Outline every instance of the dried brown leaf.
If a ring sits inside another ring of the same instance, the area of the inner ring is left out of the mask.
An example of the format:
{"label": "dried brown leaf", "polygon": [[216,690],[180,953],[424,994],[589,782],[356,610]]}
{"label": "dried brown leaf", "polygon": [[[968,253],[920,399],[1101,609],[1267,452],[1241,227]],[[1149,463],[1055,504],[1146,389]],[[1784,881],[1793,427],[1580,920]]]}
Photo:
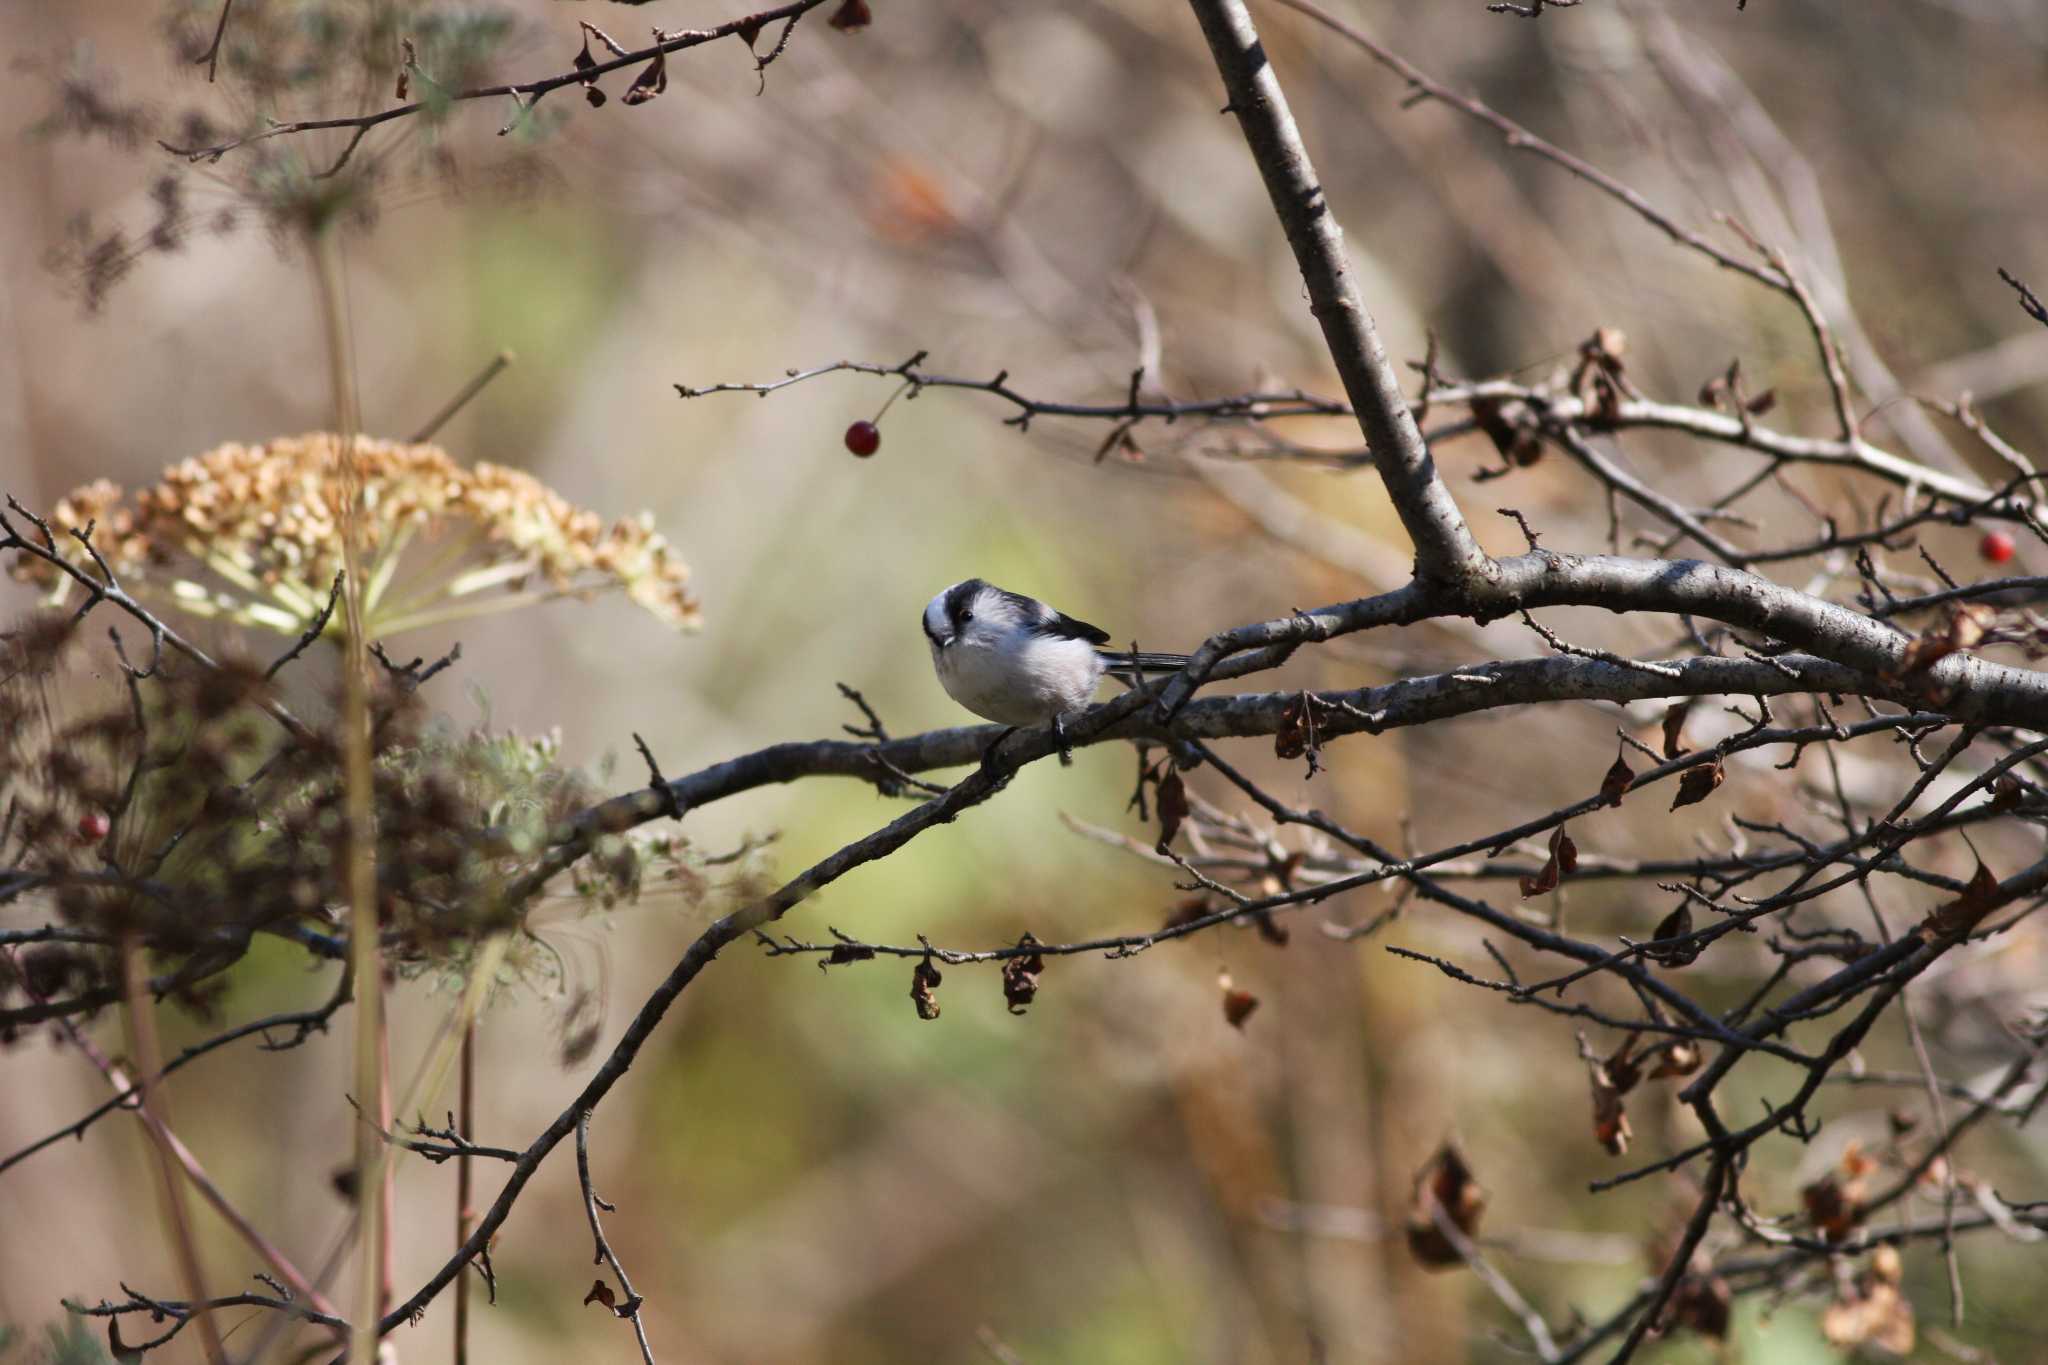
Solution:
{"label": "dried brown leaf", "polygon": [[1640,1064],[1630,1056],[1635,1037],[1628,1038],[1613,1056],[1602,1060],[1591,1053],[1582,1035],[1579,1041],[1581,1056],[1586,1062],[1593,1106],[1593,1129],[1595,1138],[1610,1155],[1626,1154],[1632,1134],[1622,1097],[1641,1079]]}
{"label": "dried brown leaf", "polygon": [[1463,1257],[1437,1224],[1434,1210],[1441,1208],[1450,1222],[1468,1238],[1476,1237],[1487,1199],[1457,1145],[1448,1139],[1416,1174],[1406,1230],[1409,1250],[1419,1264],[1430,1269],[1445,1269],[1464,1265]]}
{"label": "dried brown leaf", "polygon": [[[1681,968],[1692,964],[1700,955],[1704,946],[1695,941],[1666,948],[1645,948],[1642,955],[1667,968]],[[1693,928],[1693,918],[1689,901],[1682,902],[1658,924],[1652,934],[1652,942],[1682,937],[1691,933]]]}
{"label": "dried brown leaf", "polygon": [[1549,842],[1549,855],[1543,867],[1537,875],[1520,877],[1520,890],[1524,898],[1553,891],[1559,885],[1562,876],[1575,870],[1577,865],[1577,851],[1563,824],[1554,830]]}
{"label": "dried brown leaf", "polygon": [[[589,51],[589,36],[586,30],[581,49],[574,59],[572,65],[576,70],[587,72],[599,65]],[[594,76],[587,76],[583,82],[586,101],[593,107],[600,107],[607,101],[604,92],[598,87]]]}
{"label": "dried brown leaf", "polygon": [[1617,758],[1603,777],[1599,795],[1606,803],[1618,805],[1635,780],[1636,774],[1625,760],[1625,750],[1617,752]]}
{"label": "dried brown leaf", "polygon": [[[1007,1008],[1011,1014],[1022,1014],[1033,1001],[1039,988],[1039,978],[1045,966],[1042,954],[1034,952],[1027,955],[1006,959],[1002,971],[1002,983]],[[1038,947],[1039,941],[1028,931],[1020,937],[1017,945],[1020,949]]]}
{"label": "dried brown leaf", "polygon": [[1501,402],[1491,399],[1474,399],[1469,408],[1475,422],[1488,437],[1506,464],[1511,467],[1527,467],[1538,462],[1544,453],[1541,439],[1533,432],[1510,421],[1503,415]]}
{"label": "dried brown leaf", "polygon": [[1847,1239],[1861,1217],[1862,1185],[1860,1180],[1853,1180],[1845,1184],[1834,1172],[1830,1173],[1804,1187],[1801,1192],[1802,1203],[1815,1228],[1831,1243],[1838,1243]]}
{"label": "dried brown leaf", "polygon": [[1926,632],[1909,644],[1893,677],[1902,678],[1922,673],[1947,656],[1976,647],[1983,639],[1995,618],[1994,610],[1981,604],[1953,605],[1941,626]]}
{"label": "dried brown leaf", "polygon": [[1671,1325],[1691,1330],[1716,1341],[1726,1339],[1731,1320],[1732,1290],[1728,1282],[1718,1275],[1689,1274],[1683,1277],[1674,1292],[1666,1314]]}
{"label": "dried brown leaf", "polygon": [[665,92],[667,86],[666,63],[666,52],[658,52],[636,78],[628,90],[621,98],[623,103],[630,106],[649,102]]}
{"label": "dried brown leaf", "polygon": [[1822,1333],[1831,1344],[1844,1348],[1871,1346],[1893,1356],[1911,1355],[1917,1338],[1913,1307],[1901,1291],[1902,1267],[1897,1249],[1886,1244],[1873,1251],[1868,1268],[1851,1282],[1840,1285],[1836,1301],[1821,1314]]}
{"label": "dried brown leaf", "polygon": [[1721,785],[1725,778],[1724,762],[1718,757],[1710,764],[1700,765],[1686,770],[1682,775],[1670,811],[1703,801]]}
{"label": "dried brown leaf", "polygon": [[1260,1002],[1251,992],[1235,986],[1228,972],[1219,974],[1222,1009],[1226,1022],[1235,1028],[1242,1030],[1247,1019],[1257,1008]]}
{"label": "dried brown leaf", "polygon": [[1290,699],[1283,709],[1275,739],[1275,752],[1277,757],[1290,760],[1302,757],[1316,745],[1315,722],[1310,694],[1304,691]]}
{"label": "dried brown leaf", "polygon": [[583,1300],[581,1305],[586,1306],[593,1302],[599,1303],[616,1314],[616,1298],[611,1288],[600,1279],[595,1281]]}
{"label": "dried brown leaf", "polygon": [[842,31],[853,31],[867,27],[872,21],[872,12],[866,0],[844,0],[828,20],[829,26]]}
{"label": "dried brown leaf", "polygon": [[1184,782],[1179,770],[1168,761],[1165,765],[1165,772],[1158,782],[1156,798],[1161,831],[1157,846],[1160,853],[1165,853],[1191,809]]}
{"label": "dried brown leaf", "polygon": [[1680,1078],[1691,1075],[1699,1069],[1703,1062],[1703,1053],[1698,1044],[1690,1041],[1676,1041],[1663,1050],[1656,1068],[1648,1074],[1649,1079]]}
{"label": "dried brown leaf", "polygon": [[1684,749],[1682,738],[1683,725],[1694,703],[1692,698],[1668,707],[1662,723],[1663,753],[1666,759],[1676,758]]}
{"label": "dried brown leaf", "polygon": [[1991,911],[2000,905],[2004,898],[2000,895],[1998,878],[1980,860],[1973,875],[1958,898],[1932,912],[1917,931],[1923,941],[1931,943],[1945,937],[1966,935]]}
{"label": "dried brown leaf", "polygon": [[927,955],[915,965],[910,993],[920,1020],[936,1020],[940,1016],[941,1008],[935,997],[935,989],[941,984],[942,976],[931,956]]}

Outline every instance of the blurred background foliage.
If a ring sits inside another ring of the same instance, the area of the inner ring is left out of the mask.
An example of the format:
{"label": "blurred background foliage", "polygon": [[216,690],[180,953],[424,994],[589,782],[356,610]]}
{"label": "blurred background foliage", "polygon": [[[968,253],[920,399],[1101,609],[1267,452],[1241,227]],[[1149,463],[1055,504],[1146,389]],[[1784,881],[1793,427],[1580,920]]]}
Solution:
{"label": "blurred background foliage", "polygon": [[[1337,383],[1191,17],[1180,4],[875,0],[876,23],[850,35],[808,19],[764,78],[731,42],[677,55],[659,100],[591,109],[568,90],[502,138],[507,108],[478,102],[374,133],[342,186],[309,182],[341,138],[278,139],[191,167],[153,142],[250,120],[359,108],[340,78],[291,84],[260,107],[190,63],[215,6],[17,5],[10,14],[0,308],[12,355],[0,393],[0,484],[33,508],[98,475],[135,485],[213,445],[323,428],[331,418],[312,276],[290,233],[310,194],[341,221],[363,429],[403,439],[498,349],[519,359],[437,437],[460,460],[509,464],[610,515],[646,508],[693,569],[703,633],[680,638],[609,599],[407,638],[402,657],[464,647],[427,696],[453,718],[560,735],[564,760],[637,783],[628,731],[644,734],[670,774],[857,720],[832,684],[859,687],[896,734],[961,721],[932,678],[914,618],[933,590],[978,573],[1161,649],[1190,648],[1213,629],[1390,585],[1407,552],[1371,475],[1266,464],[1203,472],[1225,434],[1141,429],[1142,458],[1093,458],[1103,431],[1043,418],[1019,433],[993,399],[935,390],[889,408],[877,457],[852,459],[839,433],[888,399],[891,382],[840,374],[771,396],[678,399],[675,389],[848,358],[995,374],[1035,397],[1115,401],[1156,316],[1163,387],[1178,397]],[[1286,947],[1228,931],[1123,960],[1057,959],[1027,1015],[1006,1013],[993,969],[948,968],[937,1022],[915,1019],[900,962],[831,969],[734,950],[691,990],[592,1127],[597,1181],[661,1360],[882,1362],[984,1359],[984,1330],[1028,1361],[1509,1360],[1514,1325],[1470,1277],[1419,1269],[1401,1238],[1413,1172],[1453,1132],[1486,1188],[1495,1257],[1553,1322],[1602,1315],[1634,1291],[1692,1194],[1654,1179],[1590,1198],[1585,1182],[1619,1168],[1590,1138],[1584,1072],[1564,1021],[1522,1014],[1380,948],[1479,953],[1473,931],[1421,909],[1356,945],[1317,932],[1385,908],[1380,890],[1298,915]],[[1992,266],[2046,282],[2048,12],[2031,0],[1767,0],[1748,6],[1597,0],[1526,23],[1468,3],[1332,2],[1419,65],[1619,176],[1691,226],[1730,211],[1824,276],[1832,259],[1896,393],[1975,394],[1987,418],[2026,451],[2048,434],[2048,333],[2022,317]],[[1737,354],[1788,428],[1826,430],[1827,398],[1797,314],[1439,106],[1401,107],[1402,84],[1297,14],[1258,12],[1392,355],[1419,359],[1433,330],[1448,375],[1546,374],[1600,325],[1622,329],[1637,383],[1682,402]],[[812,900],[783,929],[970,947],[1149,928],[1171,911],[1173,873],[1068,831],[1060,815],[1130,831],[1131,755],[1105,746],[1025,771],[1001,799]],[[1390,842],[1447,843],[1592,791],[1612,757],[1614,713],[1583,706],[1345,742],[1316,779],[1242,745],[1271,790]],[[348,1214],[327,1180],[350,1144],[343,1031],[289,1054],[224,1050],[176,1078],[180,1134],[300,1264],[322,1265]],[[0,1178],[0,1319],[28,1328],[1,1359],[33,1358],[58,1300],[173,1282],[150,1216],[142,1132],[124,1119]],[[571,985],[501,998],[483,1026],[478,1140],[522,1146],[584,1079],[555,1058],[577,990],[606,1001],[603,1046],[712,910],[650,895],[614,916],[542,915]],[[625,1328],[578,1300],[591,1272],[569,1158],[555,1158],[498,1239],[499,1303],[475,1327],[481,1359],[625,1358]],[[894,813],[865,785],[817,780],[693,812],[688,833],[707,852],[772,832],[791,872]],[[1607,536],[1603,500],[1560,459],[1475,487],[1492,449],[1469,439],[1437,452],[1489,549],[1521,547],[1494,505],[1519,506],[1559,549],[1596,549]],[[471,74],[509,80],[567,69],[584,18],[634,47],[645,23],[708,24],[731,16],[688,3],[643,10],[532,3],[497,7]],[[1940,1062],[1964,1076],[1992,1065],[1983,1010],[2039,1004],[2039,940],[1929,982],[1925,1018]],[[1517,625],[1472,639],[1430,628],[1336,644],[1272,685],[1359,685],[1468,658],[1541,652]],[[1969,1342],[2008,1360],[2038,1358],[2037,1258],[1985,1239],[1965,1246]],[[8,1056],[0,1144],[10,1151],[99,1102],[98,1075],[40,1036]],[[1841,1091],[1815,1144],[1767,1143],[1747,1189],[1777,1213],[1853,1139],[1880,1147],[1896,1092]],[[1814,1302],[1742,1302],[1729,1346],[1680,1335],[1660,1359],[1826,1360]],[[414,1161],[399,1176],[399,1284],[417,1283],[450,1247],[452,1173]],[[1719,808],[1670,819],[1645,804],[1573,828],[1587,852],[1673,855],[1726,833]],[[221,1009],[236,1019],[321,999],[332,980],[271,943],[236,969]],[[1750,466],[1645,435],[1623,453],[1661,487],[1707,497]],[[1728,808],[1762,819],[1794,811],[1824,775],[1731,767]],[[2048,1160],[1986,1126],[1967,1149],[1973,1171],[2002,1188],[2039,1190]],[[1643,934],[1664,912],[1594,886],[1567,889],[1581,931]],[[395,994],[397,1069],[407,1072],[448,1002],[416,983]],[[1692,1141],[1692,1124],[1648,1089],[1634,1101],[1638,1156]],[[1937,1254],[1907,1253],[1907,1291],[1931,1322],[1946,1311]],[[1640,648],[1654,628],[1559,612],[1571,639]],[[322,8],[244,0],[230,45]],[[446,1304],[395,1339],[401,1359],[444,1358]],[[1263,1002],[1241,1033],[1218,1014],[1219,967]],[[1732,1003],[1760,960],[1733,952],[1697,968]],[[215,1285],[244,1274],[245,1250],[202,1219]],[[1753,1104],[1786,1076],[1759,1059],[1728,1092]],[[318,708],[333,661],[312,657],[291,686]],[[1869,1049],[1873,1069],[1911,1065],[1896,1024]],[[1336,421],[1289,434],[1341,450],[1357,437]],[[1330,527],[1351,528],[1372,551],[1332,563]],[[1950,428],[1956,466],[1998,475]],[[1282,539],[1280,494],[1314,514]]]}

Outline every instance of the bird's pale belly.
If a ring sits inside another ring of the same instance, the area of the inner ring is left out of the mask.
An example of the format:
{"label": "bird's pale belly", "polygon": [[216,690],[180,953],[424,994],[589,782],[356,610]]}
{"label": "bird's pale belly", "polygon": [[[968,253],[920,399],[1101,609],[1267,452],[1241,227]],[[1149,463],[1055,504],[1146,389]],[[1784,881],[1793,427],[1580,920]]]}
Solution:
{"label": "bird's pale belly", "polygon": [[935,652],[935,667],[943,687],[956,702],[978,715],[1001,724],[1024,727],[1042,725],[1060,716],[1084,709],[1092,698],[1099,673],[1093,666],[1093,649],[1069,663],[1061,656],[1054,656],[1055,667],[1022,669],[988,651],[958,644]]}

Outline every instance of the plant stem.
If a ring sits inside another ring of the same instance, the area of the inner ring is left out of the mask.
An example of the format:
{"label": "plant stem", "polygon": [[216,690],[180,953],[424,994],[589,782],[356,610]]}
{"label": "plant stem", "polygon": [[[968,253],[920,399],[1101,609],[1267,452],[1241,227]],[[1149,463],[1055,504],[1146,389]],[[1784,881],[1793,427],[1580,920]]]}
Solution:
{"label": "plant stem", "polygon": [[[474,1140],[475,1049],[475,1022],[473,1017],[465,1022],[460,1053],[458,1131],[466,1138]],[[475,1221],[471,1157],[466,1153],[457,1158],[457,1194],[456,1247],[460,1247],[467,1239]],[[470,1276],[465,1272],[456,1280],[454,1314],[454,1365],[468,1365]]]}
{"label": "plant stem", "polygon": [[[381,1047],[383,1003],[374,858],[375,835],[371,763],[369,658],[363,630],[364,586],[359,508],[361,481],[356,455],[357,416],[337,230],[326,226],[308,234],[326,343],[335,419],[338,508],[346,582],[345,680],[343,726],[347,867],[351,961],[357,984],[354,1039],[354,1093],[369,1102],[386,1093]],[[383,1138],[372,1126],[359,1120],[355,1126],[356,1201],[358,1214],[357,1275],[349,1358],[358,1362],[375,1361],[388,1225],[385,1220],[387,1171]]]}
{"label": "plant stem", "polygon": [[153,1001],[139,940],[131,933],[123,936],[120,953],[125,1002],[124,1019],[129,1050],[142,1077],[138,1095],[141,1114],[153,1137],[152,1148],[157,1158],[159,1200],[181,1283],[193,1310],[193,1319],[210,1365],[227,1365],[219,1329],[210,1311],[200,1307],[208,1299],[182,1180],[169,1147],[168,1129],[157,1089],[162,1066]]}

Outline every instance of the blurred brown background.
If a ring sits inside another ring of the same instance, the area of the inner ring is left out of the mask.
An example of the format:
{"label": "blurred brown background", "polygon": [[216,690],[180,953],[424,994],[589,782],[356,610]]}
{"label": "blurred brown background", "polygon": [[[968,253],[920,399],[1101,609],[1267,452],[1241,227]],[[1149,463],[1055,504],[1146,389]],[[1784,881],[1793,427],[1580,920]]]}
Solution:
{"label": "blurred brown background", "polygon": [[[706,628],[678,639],[616,602],[561,606],[404,642],[410,655],[464,647],[434,697],[455,718],[560,733],[577,763],[624,752],[609,788],[639,783],[628,732],[644,733],[671,774],[856,719],[832,683],[860,687],[898,734],[962,720],[932,679],[914,618],[935,589],[978,573],[1160,649],[1191,647],[1214,629],[1392,585],[1407,549],[1371,475],[1201,461],[1224,437],[1145,429],[1145,460],[1092,459],[1103,429],[1044,419],[1019,435],[989,397],[937,390],[889,409],[877,458],[851,459],[839,433],[889,397],[889,381],[834,375],[771,396],[678,399],[673,388],[925,349],[940,373],[994,374],[1039,397],[1115,402],[1156,316],[1164,388],[1180,398],[1272,385],[1336,392],[1290,258],[1183,5],[877,0],[874,26],[851,36],[807,20],[765,82],[734,43],[672,59],[666,96],[639,109],[555,96],[549,137],[494,139],[503,107],[467,105],[445,133],[463,173],[394,178],[346,257],[364,428],[404,437],[500,347],[519,361],[439,436],[457,457],[518,465],[608,515],[648,508],[694,567]],[[1490,1192],[1497,1261],[1554,1322],[1603,1314],[1632,1292],[1689,1191],[1648,1180],[1593,1199],[1584,1182],[1620,1167],[1594,1145],[1571,1030],[1382,952],[1385,941],[1485,962],[1476,936],[1425,908],[1355,945],[1316,931],[1384,908],[1383,892],[1301,913],[1285,949],[1228,931],[1113,962],[1056,960],[1029,1015],[1006,1014],[992,969],[949,969],[937,1023],[914,1019],[900,962],[832,970],[735,949],[690,991],[592,1127],[598,1186],[662,1361],[976,1361],[984,1327],[1028,1361],[1508,1360],[1514,1325],[1469,1276],[1418,1270],[1400,1237],[1412,1172],[1454,1131]],[[1587,4],[1526,23],[1466,1],[1332,3],[1414,61],[1629,182],[1692,227],[1732,211],[1853,305],[1866,395],[1975,392],[1986,416],[2024,450],[2048,435],[2048,333],[2023,317],[1993,266],[2047,287],[2048,10],[2029,0]],[[145,256],[92,314],[50,256],[76,218],[145,225],[161,152],[30,133],[78,61],[163,118],[211,97],[144,7],[10,5],[0,212],[0,486],[33,507],[98,474],[142,485],[173,459],[330,422],[311,274],[255,220]],[[1797,314],[1439,106],[1401,109],[1402,84],[1297,14],[1256,9],[1392,355],[1419,359],[1433,328],[1450,375],[1545,374],[1599,325],[1624,330],[1637,383],[1680,402],[1737,354],[1786,427],[1826,431],[1826,396]],[[1025,771],[1007,795],[806,904],[783,928],[973,947],[1149,928],[1179,899],[1171,873],[1069,832],[1060,815],[1129,831],[1130,754],[1106,746]],[[1447,843],[1591,791],[1612,755],[1614,713],[1581,708],[1345,742],[1314,781],[1244,744],[1276,792],[1393,842]],[[230,1049],[188,1069],[170,1090],[179,1131],[227,1189],[302,1264],[320,1265],[347,1215],[327,1183],[349,1147],[345,1028],[295,1054]],[[0,1178],[0,1320],[39,1330],[64,1296],[173,1291],[137,1126],[123,1118]],[[570,1155],[557,1153],[498,1238],[499,1303],[476,1328],[483,1360],[630,1359],[628,1329],[578,1302],[592,1275]],[[479,1140],[522,1146],[585,1078],[555,1061],[561,1000],[511,991],[486,1016]],[[542,933],[608,1002],[604,1047],[706,915],[652,897],[606,918],[544,912]],[[786,873],[895,813],[864,786],[820,780],[693,813],[687,832],[708,851],[774,830]],[[1521,546],[1494,506],[1521,507],[1559,549],[1605,542],[1603,499],[1560,460],[1475,488],[1492,450],[1467,440],[1438,453],[1488,548]],[[1270,685],[1356,684],[1542,646],[1512,622],[1475,637],[1429,630],[1335,645]],[[2036,944],[1937,982],[1928,1020],[1947,1069],[1989,1069],[1984,1009],[2039,1004]],[[503,78],[565,70],[583,18],[637,46],[646,26],[716,23],[724,9],[523,4]],[[41,1039],[5,1057],[0,1146],[12,1150],[100,1100],[98,1075]],[[1986,1240],[1965,1250],[1972,1342],[2030,1360],[2041,1259]],[[1888,1094],[1853,1091],[1813,1147],[1767,1145],[1749,1193],[1777,1213],[1853,1137],[1881,1143]],[[401,1292],[442,1262],[451,1240],[453,1172],[411,1161],[399,1177]],[[1604,815],[1573,832],[1589,852],[1679,854],[1724,827],[1640,810]],[[1658,485],[1703,500],[1752,468],[1733,454],[1640,438],[1623,453]],[[317,998],[330,982],[275,944],[236,973],[231,1020]],[[1741,1359],[1825,1360],[1810,1305],[1742,1305]],[[1991,479],[1996,467],[1901,401],[1871,420],[1874,439]],[[2013,1198],[2040,1188],[2048,1160],[1985,1129],[1970,1155]],[[1571,901],[1581,931],[1643,934],[1663,911],[1594,888]],[[453,998],[419,982],[397,993],[401,1073]],[[1801,792],[1761,759],[1728,788],[1745,814],[1793,812]],[[1638,1157],[1693,1140],[1692,1124],[1647,1090],[1634,1104]],[[447,1300],[393,1340],[401,1360],[446,1359]],[[1585,643],[1654,648],[1659,629],[1557,614]],[[232,159],[184,172],[195,206],[238,207]],[[230,1289],[254,1262],[204,1219],[213,1284]],[[1242,1034],[1218,1017],[1219,967],[1263,1000]],[[1912,1252],[1908,1286],[1928,1318],[1942,1309],[1939,1260]],[[1336,423],[1289,433],[1334,448],[1356,440]],[[1874,1066],[1905,1056],[1895,1026],[1872,1050]],[[1665,1359],[1714,1358],[1710,1343],[1676,1341]],[[1732,1095],[1791,1083],[1761,1066]]]}

